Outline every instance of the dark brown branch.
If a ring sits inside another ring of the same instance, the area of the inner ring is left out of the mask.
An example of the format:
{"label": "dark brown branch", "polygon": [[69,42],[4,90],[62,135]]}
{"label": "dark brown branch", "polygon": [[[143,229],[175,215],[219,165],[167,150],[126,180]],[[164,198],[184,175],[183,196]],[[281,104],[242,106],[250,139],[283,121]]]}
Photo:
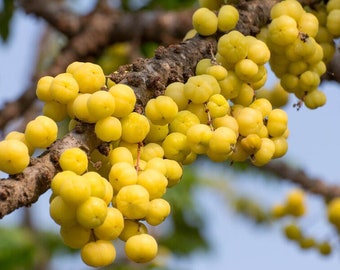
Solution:
{"label": "dark brown branch", "polygon": [[82,21],[80,16],[70,11],[62,2],[53,0],[52,1],[36,0],[20,0],[19,5],[24,9],[27,14],[32,14],[43,19],[57,30],[67,36],[72,36],[76,34],[81,29]]}
{"label": "dark brown branch", "polygon": [[198,61],[203,58],[211,57],[211,52],[216,52],[216,39],[212,38],[202,38],[196,35],[196,37],[188,41],[176,45],[172,45],[167,48],[161,47],[158,48],[155,53],[155,57],[150,59],[139,59],[134,64],[121,67],[118,71],[111,74],[110,77],[113,81],[127,84],[134,88],[138,100],[142,106],[145,106],[148,100],[163,93],[167,85],[175,81],[184,82],[190,77],[194,75],[195,68]]}
{"label": "dark brown branch", "polygon": [[151,41],[166,45],[179,42],[185,34],[191,27],[191,20],[192,10],[187,10],[180,12],[152,11],[147,11],[135,13],[120,13],[114,12],[110,13],[106,11],[99,11],[88,17],[84,29],[75,36],[70,39],[68,43],[56,59],[54,68],[51,71],[52,75],[57,74],[64,70],[69,63],[86,59],[90,56],[95,57],[101,54],[104,48],[110,44],[138,39],[142,42]]}
{"label": "dark brown branch", "polygon": [[6,179],[0,179],[0,218],[1,218],[18,208],[24,206],[29,206],[38,200],[39,196],[48,190],[52,178],[60,169],[58,165],[59,155],[66,149],[76,147],[83,149],[89,153],[93,149],[100,145],[100,141],[96,137],[93,131],[93,126],[89,125],[81,125],[62,139],[55,142],[50,148],[37,158],[31,158],[31,164],[21,174],[13,175]]}
{"label": "dark brown branch", "polygon": [[308,175],[305,171],[301,169],[295,168],[282,161],[275,161],[277,162],[272,162],[259,169],[269,172],[280,178],[284,180],[290,181],[298,185],[305,190],[312,193],[320,195],[327,199],[331,199],[336,197],[340,197],[340,186],[338,185],[327,184],[324,180],[316,177],[312,177]]}
{"label": "dark brown branch", "polygon": [[[187,30],[191,27],[191,22],[186,18],[191,18],[192,11],[188,10],[179,13],[171,12],[149,12],[137,14],[137,20],[134,14],[128,14],[126,19],[120,22],[119,18],[108,16],[104,13],[99,12],[88,18],[87,27],[75,36],[69,40],[68,45],[62,50],[49,68],[43,73],[35,74],[32,85],[16,100],[11,102],[7,102],[0,111],[0,129],[4,129],[9,121],[23,114],[31,105],[36,100],[35,91],[36,80],[43,75],[49,75],[54,76],[65,71],[67,65],[75,61],[80,61],[85,60],[90,56],[94,56],[100,54],[103,48],[116,41],[126,41],[132,39],[136,35],[143,40],[155,40],[166,44],[182,37]],[[154,27],[159,31],[150,31]],[[139,25],[138,30],[143,30],[138,32],[136,25]],[[122,18],[126,18],[121,14]]]}

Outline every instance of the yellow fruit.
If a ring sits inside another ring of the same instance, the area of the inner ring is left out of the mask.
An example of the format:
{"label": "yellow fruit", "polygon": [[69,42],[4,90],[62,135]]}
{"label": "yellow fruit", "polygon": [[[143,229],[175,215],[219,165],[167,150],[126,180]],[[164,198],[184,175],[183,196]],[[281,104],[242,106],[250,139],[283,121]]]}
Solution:
{"label": "yellow fruit", "polygon": [[67,204],[74,205],[78,205],[90,198],[91,192],[91,188],[89,183],[82,178],[82,176],[77,175],[73,175],[66,180],[61,183],[59,193],[62,198]]}
{"label": "yellow fruit", "polygon": [[66,104],[71,101],[75,99],[78,94],[79,90],[79,87],[77,82],[70,73],[61,73],[54,77],[51,83],[49,91],[54,101],[56,101],[62,104]]}
{"label": "yellow fruit", "polygon": [[110,164],[113,165],[119,162],[126,162],[131,164],[132,166],[133,164],[133,158],[132,154],[128,148],[120,146],[121,147],[117,147],[111,150],[109,156]]}
{"label": "yellow fruit", "polygon": [[288,127],[288,116],[286,112],[284,110],[280,109],[273,109],[269,114],[268,116],[267,125],[266,125],[268,129],[269,135],[273,137],[278,137],[283,135]]}
{"label": "yellow fruit", "polygon": [[101,225],[104,221],[107,215],[107,205],[105,201],[99,198],[91,196],[77,207],[76,214],[77,220],[79,224],[86,228],[94,229],[95,228]]}
{"label": "yellow fruit", "polygon": [[112,242],[110,241],[102,240],[98,240],[96,241],[90,242],[83,246],[81,250],[81,257],[84,262],[88,265],[92,267],[102,267],[110,265],[115,260],[116,256],[116,251],[114,246]]}
{"label": "yellow fruit", "polygon": [[247,54],[248,44],[246,39],[244,35],[238,31],[234,30],[232,30],[232,31],[222,36],[218,41],[217,47],[218,51],[219,54],[225,58],[228,63],[233,64],[234,64],[241,60],[245,58]]}
{"label": "yellow fruit", "polygon": [[107,142],[116,141],[120,139],[122,135],[122,127],[121,123],[118,118],[117,118],[113,116],[108,116],[99,120],[95,123],[95,132],[97,137],[101,140],[105,142]]}
{"label": "yellow fruit", "polygon": [[134,109],[136,101],[136,97],[134,92],[132,88],[127,85],[123,84],[116,84],[109,89],[109,93],[114,97],[115,103],[115,109],[113,113],[113,116],[118,117],[124,117],[131,113]]}
{"label": "yellow fruit", "polygon": [[149,195],[148,191],[144,187],[140,185],[135,184],[133,185],[128,185],[121,188],[118,193],[116,197],[116,204],[117,208],[121,211],[124,217],[130,219],[139,219],[144,218],[147,213],[149,205]]}
{"label": "yellow fruit", "polygon": [[58,102],[54,101],[47,101],[49,102],[45,102],[43,109],[43,115],[48,117],[52,119],[57,122],[59,122],[63,120],[67,117],[67,106]]}
{"label": "yellow fruit", "polygon": [[156,241],[151,235],[147,234],[139,234],[137,235],[132,236],[126,241],[125,246],[125,252],[128,258],[133,261],[139,263],[144,263],[148,262],[152,260],[156,257],[158,250],[158,245]]}
{"label": "yellow fruit", "polygon": [[302,233],[300,227],[294,223],[289,224],[285,225],[284,230],[284,232],[287,238],[291,240],[297,240],[301,239],[302,235]]}
{"label": "yellow fruit", "polygon": [[293,42],[294,40],[298,38],[299,31],[297,27],[297,23],[292,17],[285,15],[281,15],[281,16],[274,18],[270,24],[269,25],[269,39],[274,43],[278,45],[284,46],[289,44]]}
{"label": "yellow fruit", "polygon": [[253,154],[251,161],[255,166],[262,166],[266,164],[272,159],[275,152],[275,145],[273,141],[271,139],[267,138],[261,138],[261,142],[262,141],[260,149]]}
{"label": "yellow fruit", "polygon": [[22,141],[11,139],[0,141],[0,170],[6,173],[11,174],[21,173],[25,168],[29,165],[30,159],[28,148]]}
{"label": "yellow fruit", "polygon": [[165,175],[168,180],[168,187],[171,187],[175,185],[180,181],[183,174],[183,169],[181,165],[176,161],[169,159],[164,159],[164,161],[166,165],[166,173]]}
{"label": "yellow fruit", "polygon": [[190,111],[186,110],[181,110],[183,111],[179,111],[174,119],[170,124],[169,126],[170,132],[177,132],[181,133],[185,135],[186,134],[188,129],[192,126],[200,123],[200,119],[195,114]]}
{"label": "yellow fruit", "polygon": [[77,175],[72,171],[62,171],[60,172],[59,172],[52,178],[51,183],[51,188],[54,194],[56,195],[60,195],[60,190],[62,183],[75,175]]}
{"label": "yellow fruit", "polygon": [[311,13],[306,12],[302,14],[300,18],[297,22],[299,31],[303,33],[308,35],[310,37],[316,37],[317,33],[318,33],[319,23],[319,22],[316,16],[315,16]]}
{"label": "yellow fruit", "polygon": [[70,148],[63,151],[59,159],[59,163],[61,167],[64,171],[69,170],[74,172],[79,175],[83,174],[86,170],[88,165],[88,159],[87,155],[84,151],[79,148]]}
{"label": "yellow fruit", "polygon": [[164,154],[164,150],[163,149],[159,144],[155,143],[148,143],[143,146],[143,153],[142,151],[140,158],[148,162],[150,160],[157,157],[162,158],[163,158]]}
{"label": "yellow fruit", "polygon": [[148,133],[150,129],[150,125],[148,120],[145,116],[135,112],[133,112],[121,119],[122,131],[122,140],[123,140],[128,143],[136,143],[141,142],[144,140]]}
{"label": "yellow fruit", "polygon": [[50,86],[53,80],[53,77],[51,76],[43,76],[38,80],[36,88],[36,94],[39,100],[43,101],[45,102],[54,100],[53,99],[50,90]]}
{"label": "yellow fruit", "polygon": [[239,19],[239,15],[238,11],[234,6],[230,5],[224,5],[219,9],[218,14],[218,29],[223,32],[225,32],[235,28],[236,25]]}
{"label": "yellow fruit", "polygon": [[274,205],[271,210],[271,215],[275,218],[281,218],[286,215],[286,210],[285,205],[279,204],[275,205]]}
{"label": "yellow fruit", "polygon": [[305,207],[305,196],[303,191],[301,190],[295,189],[297,190],[292,190],[287,196],[285,206],[287,214],[290,214],[298,217],[304,215],[306,210]]}
{"label": "yellow fruit", "polygon": [[262,113],[257,110],[256,110],[252,108],[246,107],[242,109],[241,109],[238,115],[235,117],[238,123],[240,135],[246,136],[250,134],[259,134],[260,131],[263,125],[263,122]]}
{"label": "yellow fruit", "polygon": [[332,200],[331,200],[327,207],[327,211],[328,217],[329,222],[336,226],[338,228],[340,228],[340,198],[336,198]]}
{"label": "yellow fruit", "polygon": [[89,242],[91,234],[91,230],[83,227],[78,224],[76,224],[72,226],[61,226],[60,229],[60,234],[65,245],[74,249],[79,249]]}
{"label": "yellow fruit", "polygon": [[258,65],[263,65],[269,61],[270,57],[270,51],[266,43],[252,36],[246,36],[246,39],[248,44],[247,59],[251,60]]}
{"label": "yellow fruit", "polygon": [[184,86],[184,93],[185,97],[195,104],[202,104],[207,101],[208,101],[209,97],[214,94],[213,86],[208,79],[217,81],[214,77],[210,75],[202,74],[203,75],[198,75],[190,77]]}
{"label": "yellow fruit", "polygon": [[106,79],[102,69],[99,65],[87,62],[76,67],[72,74],[79,86],[79,91],[82,93],[93,93],[96,91],[100,90],[105,84]]}
{"label": "yellow fruit", "polygon": [[115,109],[115,98],[108,92],[103,90],[99,90],[90,95],[87,101],[87,106],[89,114],[98,120],[109,116],[112,115]]}
{"label": "yellow fruit", "polygon": [[339,37],[340,35],[340,31],[339,27],[340,21],[340,9],[335,9],[330,11],[327,17],[327,28],[330,33],[335,37]]}
{"label": "yellow fruit", "polygon": [[58,128],[56,123],[50,118],[46,116],[38,116],[27,124],[25,130],[25,137],[29,144],[37,148],[46,148],[50,146],[57,138]]}
{"label": "yellow fruit", "polygon": [[173,82],[167,86],[163,95],[171,97],[178,107],[178,110],[181,111],[185,109],[188,104],[189,100],[185,97],[184,92],[184,83],[180,82]]}
{"label": "yellow fruit", "polygon": [[109,174],[109,180],[112,186],[115,193],[116,193],[123,187],[129,185],[136,184],[137,182],[137,172],[135,168],[132,163],[122,162],[117,162],[112,166],[110,171]]}
{"label": "yellow fruit", "polygon": [[94,229],[94,233],[96,237],[102,240],[113,240],[117,238],[121,233],[124,227],[124,220],[123,216],[120,211],[116,208],[112,207],[109,207],[108,210],[107,215],[103,223],[99,226],[95,228]]}
{"label": "yellow fruit", "polygon": [[162,143],[162,147],[164,150],[164,156],[167,158],[175,160],[179,162],[183,162],[190,153],[191,151],[190,147],[187,140],[187,136],[181,133],[177,132],[172,132],[166,137]]}
{"label": "yellow fruit", "polygon": [[84,64],[84,62],[76,61],[71,63],[67,66],[66,71],[68,73],[69,73],[73,74],[75,70],[79,67]]}
{"label": "yellow fruit", "polygon": [[84,94],[79,94],[74,100],[74,101],[70,103],[70,110],[69,114],[71,114],[78,119],[89,123],[95,123],[97,119],[90,114],[88,108],[87,103],[89,99],[91,96],[91,94],[87,93],[82,93]]}
{"label": "yellow fruit", "polygon": [[200,35],[204,36],[208,36],[214,34],[217,30],[218,24],[218,20],[216,14],[207,8],[202,7],[202,8],[197,9],[194,13],[192,17],[192,23],[194,28]]}
{"label": "yellow fruit", "polygon": [[300,19],[301,15],[305,13],[305,12],[303,8],[299,2],[294,0],[293,1],[289,0],[285,1],[282,1],[276,4],[272,7],[271,12],[270,14],[272,19],[274,19],[283,15],[291,16],[294,20],[298,21]]}
{"label": "yellow fruit", "polygon": [[241,80],[246,81],[250,81],[257,73],[259,69],[257,64],[251,60],[249,59],[242,59],[235,64],[235,72],[236,74]]}
{"label": "yellow fruit", "polygon": [[145,218],[148,223],[149,224],[155,226],[161,224],[167,217],[170,213],[171,209],[170,204],[165,200],[161,198],[156,198],[158,199],[151,200],[147,214]]}
{"label": "yellow fruit", "polygon": [[209,142],[211,138],[213,133],[211,129],[208,125],[201,124],[197,124],[190,127],[187,132],[187,140],[191,150],[197,154],[205,154],[209,147]]}
{"label": "yellow fruit", "polygon": [[170,97],[166,96],[159,96],[156,98],[150,99],[147,103],[145,107],[145,114],[148,119],[154,124],[159,125],[164,125],[170,123],[175,117],[178,112],[178,108],[176,103]]}
{"label": "yellow fruit", "polygon": [[141,222],[136,220],[124,219],[124,227],[120,235],[119,236],[120,240],[124,241],[125,242],[132,236],[134,235],[146,233],[148,232],[148,230],[144,223]]}
{"label": "yellow fruit", "polygon": [[29,155],[32,155],[34,152],[34,147],[30,145],[27,141],[25,137],[25,134],[22,132],[15,131],[11,131],[5,136],[5,140],[17,140],[22,142],[27,146],[29,153]]}
{"label": "yellow fruit", "polygon": [[166,178],[162,173],[157,170],[152,169],[148,169],[139,173],[138,177],[137,178],[137,184],[142,186],[148,191],[149,195],[149,199],[152,200],[158,198],[160,198],[166,192],[166,188],[168,184],[168,182]]}
{"label": "yellow fruit", "polygon": [[107,186],[106,186],[105,182],[107,182],[108,181],[104,178],[98,173],[94,171],[91,171],[84,173],[82,176],[84,182],[88,182],[88,183],[90,187],[90,195],[96,197],[103,199],[105,198]]}
{"label": "yellow fruit", "polygon": [[51,200],[49,210],[51,218],[58,224],[62,226],[68,227],[73,226],[77,224],[76,211],[76,207],[68,204],[63,200],[61,196],[56,196]]}

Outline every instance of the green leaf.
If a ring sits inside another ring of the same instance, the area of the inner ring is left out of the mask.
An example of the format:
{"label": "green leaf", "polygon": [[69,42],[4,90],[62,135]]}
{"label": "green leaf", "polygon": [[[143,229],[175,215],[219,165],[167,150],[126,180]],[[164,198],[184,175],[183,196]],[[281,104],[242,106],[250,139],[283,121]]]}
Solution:
{"label": "green leaf", "polygon": [[12,0],[2,0],[2,9],[0,13],[0,35],[3,41],[7,41],[10,31],[10,24],[14,11],[14,1]]}
{"label": "green leaf", "polygon": [[0,261],[1,269],[13,270],[22,269],[32,269],[34,263],[34,259],[36,252],[36,248],[34,244],[33,238],[29,231],[24,229],[18,228],[0,228]]}
{"label": "green leaf", "polygon": [[203,235],[202,230],[204,223],[204,219],[197,210],[191,190],[197,186],[197,176],[195,175],[190,167],[186,167],[185,172],[181,181],[179,184],[169,189],[165,195],[165,199],[168,200],[172,208],[172,215],[173,229],[170,233],[160,240],[160,243],[168,247],[172,252],[183,255],[190,253],[199,249],[208,249],[208,244]]}

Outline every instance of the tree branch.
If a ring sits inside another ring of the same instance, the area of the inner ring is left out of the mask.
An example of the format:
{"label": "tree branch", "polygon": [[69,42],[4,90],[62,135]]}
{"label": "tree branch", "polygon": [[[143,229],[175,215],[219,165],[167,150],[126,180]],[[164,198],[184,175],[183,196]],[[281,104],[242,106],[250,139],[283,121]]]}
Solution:
{"label": "tree branch", "polygon": [[320,195],[327,199],[331,199],[336,197],[340,197],[340,186],[338,185],[327,184],[325,181],[319,178],[309,176],[304,170],[296,168],[291,167],[286,163],[282,161],[275,161],[268,164],[260,168],[260,169],[270,173],[285,180],[292,182],[298,185],[305,190],[312,193]]}
{"label": "tree branch", "polygon": [[[91,56],[96,56],[100,54],[106,46],[115,42],[121,42],[130,40],[137,37],[144,41],[155,41],[165,45],[180,40],[191,27],[191,18],[192,10],[187,10],[180,12],[167,12],[163,11],[134,13],[128,14],[121,13],[118,17],[116,12],[108,12],[103,10],[87,16],[83,23],[77,27],[77,31],[73,30],[69,33],[63,32],[71,37],[66,46],[63,48],[49,68],[42,73],[33,75],[32,85],[16,100],[11,102],[7,102],[0,111],[0,129],[4,129],[8,122],[13,119],[22,115],[31,105],[36,100],[35,87],[37,79],[45,75],[54,76],[65,71],[67,65],[75,61],[85,61]],[[42,4],[37,4],[42,1],[23,1],[22,4],[30,12],[35,12],[39,15],[43,13],[44,17],[48,15],[55,16],[60,13],[64,12],[64,8],[57,5],[52,1],[46,2],[46,12]],[[56,24],[56,29],[62,31],[69,28],[65,25],[69,21],[75,20],[79,22],[79,18],[75,15],[64,15],[68,17],[73,18],[62,22],[63,27],[59,26],[59,18],[50,19],[50,23],[52,22]],[[74,24],[70,22],[70,30]],[[28,4],[34,2],[31,6]]]}
{"label": "tree branch", "polygon": [[65,6],[63,2],[52,0],[53,1],[35,0],[20,0],[18,2],[20,7],[22,7],[27,14],[32,14],[43,19],[57,30],[62,33],[69,37],[76,35],[80,31],[83,21],[80,16],[72,12]]}
{"label": "tree branch", "polygon": [[99,146],[101,142],[96,137],[93,131],[93,125],[87,125],[83,124],[78,126],[71,132],[61,139],[56,141],[53,145],[37,158],[32,158],[29,166],[22,173],[10,176],[9,178],[0,180],[0,218],[2,218],[16,209],[23,206],[29,206],[38,200],[39,196],[49,189],[51,180],[60,169],[58,162],[60,156],[63,151],[68,148],[77,147],[82,149],[89,153],[94,149]]}

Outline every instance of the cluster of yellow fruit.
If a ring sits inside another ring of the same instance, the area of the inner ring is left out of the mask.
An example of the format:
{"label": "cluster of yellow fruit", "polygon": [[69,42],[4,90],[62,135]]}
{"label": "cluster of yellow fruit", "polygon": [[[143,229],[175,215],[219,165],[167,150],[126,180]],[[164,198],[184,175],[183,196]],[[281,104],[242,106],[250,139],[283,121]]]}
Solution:
{"label": "cluster of yellow fruit", "polygon": [[163,222],[170,213],[170,204],[162,198],[167,189],[180,181],[182,174],[182,167],[180,163],[165,156],[165,148],[155,142],[165,133],[156,126],[167,124],[177,113],[177,105],[171,98],[163,96],[150,100],[145,107],[145,115],[134,112],[136,97],[132,88],[126,85],[111,83],[111,87],[107,87],[105,76],[100,66],[90,63],[74,62],[67,67],[66,72],[53,77],[46,76],[41,78],[37,85],[37,94],[40,100],[44,101],[44,112],[56,121],[61,121],[68,117],[70,130],[79,121],[93,124],[96,136],[104,142],[109,143],[109,153],[105,156],[96,149],[88,155],[79,148],[66,149],[60,156],[59,163],[62,171],[55,175],[51,182],[52,194],[50,201],[50,214],[54,221],[61,226],[60,233],[65,244],[72,248],[81,249],[82,260],[88,265],[98,267],[111,264],[117,255],[112,241],[118,238],[125,241],[125,253],[130,260],[137,262],[148,262],[156,256],[158,248],[156,240],[147,233],[147,228],[143,221],[150,225],[155,226]]}
{"label": "cluster of yellow fruit", "polygon": [[[115,246],[112,241],[118,238],[125,241],[125,253],[130,260],[137,262],[147,262],[153,259],[157,254],[158,246],[156,240],[147,233],[147,227],[138,219],[145,219],[150,225],[158,225],[170,214],[170,204],[160,197],[160,193],[156,194],[158,177],[163,180],[163,184],[167,185],[167,179],[159,172],[151,169],[143,171],[144,177],[137,176],[137,171],[130,162],[120,161],[113,166],[108,180],[95,171],[86,171],[88,167],[88,158],[85,152],[78,148],[72,148],[64,151],[60,157],[59,163],[62,169],[52,180],[51,184],[52,194],[50,200],[50,215],[55,222],[60,225],[60,233],[65,245],[75,249],[81,249],[81,256],[83,261],[90,266],[97,267],[111,264],[115,260],[116,254]],[[123,147],[118,155],[126,153],[127,149]],[[154,193],[147,192],[151,188]]]}
{"label": "cluster of yellow fruit", "polygon": [[288,93],[292,93],[305,104],[307,108],[313,109],[322,106],[326,103],[326,96],[318,87],[320,83],[320,78],[326,71],[326,64],[332,57],[335,51],[334,38],[338,37],[339,13],[339,0],[328,1],[327,5],[321,4],[316,11],[303,8],[297,0],[285,0],[274,5],[271,11],[271,22],[268,26],[263,28],[256,38],[251,36],[244,37],[240,32],[233,30],[237,24],[239,17],[238,11],[232,5],[224,5],[218,1],[200,1],[201,7],[193,15],[193,24],[195,32],[203,36],[213,35],[217,32],[226,34],[220,37],[218,41],[218,51],[216,55],[216,61],[225,67],[229,72],[231,77],[236,75],[238,81],[244,82],[241,87],[237,87],[239,93],[231,93],[232,95],[239,94],[235,97],[230,97],[236,102],[245,106],[250,104],[253,92],[263,86],[267,79],[267,72],[264,64],[269,60],[271,69],[279,79],[282,86]]}
{"label": "cluster of yellow fruit", "polygon": [[287,223],[284,227],[284,233],[287,238],[288,239],[292,241],[297,243],[301,249],[311,249],[313,248],[317,250],[321,255],[326,256],[331,254],[332,252],[332,246],[329,241],[317,241],[314,237],[308,236],[305,235],[302,230],[300,226],[294,222],[290,222],[292,223]]}
{"label": "cluster of yellow fruit", "polygon": [[257,37],[265,41],[271,51],[270,64],[272,70],[280,80],[281,85],[287,92],[292,93],[298,98],[303,101],[308,108],[313,109],[324,105],[326,101],[326,96],[318,87],[320,83],[320,76],[326,72],[326,66],[324,60],[325,53],[322,46],[318,42],[316,38],[319,32],[319,23],[318,18],[311,13],[304,10],[300,3],[295,0],[286,0],[275,4],[271,10],[271,23],[265,28],[263,28]]}
{"label": "cluster of yellow fruit", "polygon": [[300,217],[304,215],[306,211],[305,196],[305,192],[299,189],[292,189],[287,195],[285,202],[281,204],[277,204],[273,206],[271,213],[271,215],[275,218],[281,218],[288,215],[295,217]]}
{"label": "cluster of yellow fruit", "polygon": [[287,195],[284,202],[279,204],[274,205],[271,210],[271,216],[275,219],[282,219],[285,217],[292,217],[295,219],[294,221],[290,221],[284,225],[283,230],[284,233],[287,238],[288,239],[295,242],[299,245],[301,249],[309,249],[313,248],[317,249],[320,254],[325,255],[329,255],[332,250],[331,244],[327,241],[318,241],[313,237],[305,235],[302,230],[300,226],[296,223],[296,218],[300,218],[305,215],[306,211],[306,203],[305,194],[303,190],[299,189],[292,189]]}
{"label": "cluster of yellow fruit", "polygon": [[[270,60],[270,51],[264,42],[251,36],[245,36],[238,31],[234,30],[239,18],[238,10],[230,5],[222,5],[216,1],[212,4],[201,0],[202,7],[195,12],[192,18],[194,29],[197,33],[204,36],[218,32],[228,32],[220,37],[217,44],[217,52],[213,59],[203,59],[196,65],[196,76],[192,77],[184,84],[183,89],[173,90],[174,86],[170,84],[165,93],[174,99],[180,110],[190,111],[200,118],[199,125],[193,125],[187,133],[191,150],[196,154],[206,154],[214,161],[223,161],[227,159],[234,161],[244,161],[250,157],[254,165],[261,166],[267,163],[273,158],[281,157],[286,153],[288,146],[286,140],[288,134],[286,113],[280,109],[273,109],[271,104],[266,98],[259,98],[255,100],[255,92],[263,86],[267,79],[267,71],[264,65]],[[179,92],[183,90],[183,98],[179,97]],[[219,137],[223,138],[224,142],[218,143]],[[288,96],[284,95],[283,104]],[[181,86],[176,82],[176,89]],[[216,13],[210,9],[215,7]]]}
{"label": "cluster of yellow fruit", "polygon": [[[249,158],[254,165],[261,166],[267,163],[274,158],[282,157],[286,152],[288,147],[286,139],[289,133],[287,125],[288,119],[287,115],[282,109],[273,109],[269,101],[263,98],[255,99],[249,106],[235,105],[230,105],[228,100],[222,93],[219,82],[211,73],[193,76],[185,83],[172,83],[165,89],[165,96],[171,97],[176,103],[180,109],[169,124],[169,132],[162,144],[166,157],[176,160],[184,165],[193,162],[197,155],[204,154],[214,161],[219,162],[228,160],[239,162],[244,161]],[[170,141],[177,141],[176,145]]]}
{"label": "cluster of yellow fruit", "polygon": [[323,61],[327,64],[332,58],[335,52],[335,44],[334,39],[340,37],[340,32],[339,27],[340,21],[339,17],[340,13],[340,1],[338,0],[327,1],[327,5],[323,1],[317,5],[312,9],[308,7],[305,9],[309,12],[313,14],[317,17],[319,23],[319,27],[318,32],[315,39],[321,46],[323,50]]}

